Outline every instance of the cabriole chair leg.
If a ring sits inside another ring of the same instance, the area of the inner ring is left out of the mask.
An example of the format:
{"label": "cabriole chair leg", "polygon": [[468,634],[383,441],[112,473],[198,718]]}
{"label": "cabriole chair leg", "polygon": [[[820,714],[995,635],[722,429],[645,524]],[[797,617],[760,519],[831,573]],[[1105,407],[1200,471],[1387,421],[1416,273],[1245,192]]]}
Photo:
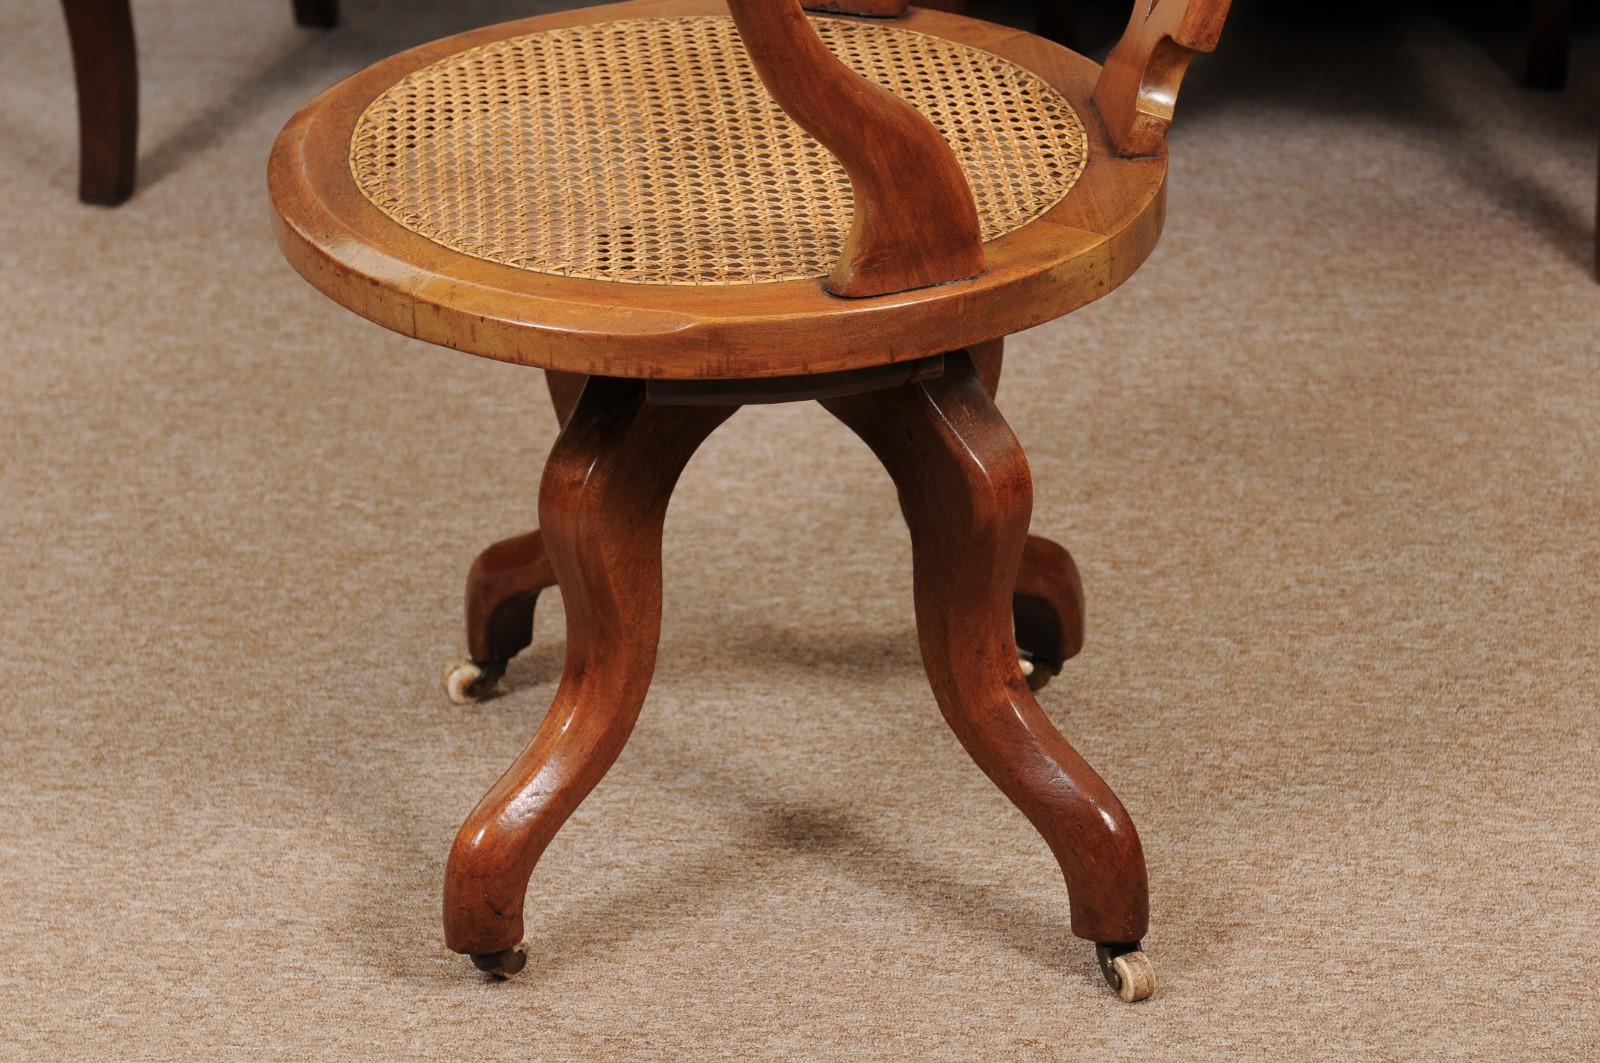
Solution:
{"label": "cabriole chair leg", "polygon": [[491,973],[507,975],[520,969],[524,898],[534,865],[566,819],[609,769],[630,734],[650,682],[659,631],[661,605],[660,534],[671,491],[693,451],[735,408],[647,406],[642,382],[595,379],[585,387],[547,462],[540,489],[541,534],[550,565],[563,591],[567,625],[566,665],[554,702],[532,740],[462,825],[449,856],[444,893],[445,943]]}
{"label": "cabriole chair leg", "polygon": [[1044,716],[1020,671],[1014,647],[1011,610],[1014,578],[1026,547],[1032,491],[1026,458],[965,353],[948,356],[944,376],[892,389],[827,401],[823,404],[869,445],[895,481],[912,540],[916,613],[923,660],[943,716],[974,760],[1037,828],[1059,862],[1067,883],[1074,934],[1115,950],[1127,972],[1125,1000],[1147,995],[1155,983],[1137,946],[1148,926],[1148,887],[1139,835],[1119,799]]}

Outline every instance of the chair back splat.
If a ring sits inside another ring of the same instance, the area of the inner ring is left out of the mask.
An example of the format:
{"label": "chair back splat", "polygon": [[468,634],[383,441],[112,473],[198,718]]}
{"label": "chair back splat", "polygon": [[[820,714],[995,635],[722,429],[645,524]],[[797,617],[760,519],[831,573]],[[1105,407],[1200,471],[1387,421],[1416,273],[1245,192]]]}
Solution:
{"label": "chair back splat", "polygon": [[1112,142],[1123,156],[1155,155],[1161,148],[1173,117],[1175,100],[1192,55],[1216,49],[1231,0],[1137,0],[1126,31],[1105,62],[1093,96]]}
{"label": "chair back splat", "polygon": [[[830,51],[809,23],[799,0],[727,0],[739,33],[764,84],[782,109],[838,159],[850,177],[854,199],[854,218],[840,258],[824,287],[834,295],[856,297],[883,295],[971,278],[984,269],[980,223],[971,190],[951,148],[930,121],[902,99],[851,70]],[[868,1],[866,7],[892,10],[893,5]]]}

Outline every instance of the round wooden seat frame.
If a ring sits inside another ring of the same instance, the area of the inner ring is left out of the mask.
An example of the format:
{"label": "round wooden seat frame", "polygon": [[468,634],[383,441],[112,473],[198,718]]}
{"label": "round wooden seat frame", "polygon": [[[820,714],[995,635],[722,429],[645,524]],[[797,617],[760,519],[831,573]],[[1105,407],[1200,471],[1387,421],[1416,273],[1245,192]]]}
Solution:
{"label": "round wooden seat frame", "polygon": [[[893,25],[986,51],[1033,74],[1079,115],[1088,159],[1068,193],[1037,217],[984,243],[969,183],[935,128],[898,98],[848,72],[791,0],[645,0],[506,23],[412,49],[353,76],[308,104],[282,132],[268,167],[280,247],[304,278],[347,308],[394,331],[475,354],[543,368],[563,426],[540,480],[539,530],[493,544],[471,566],[466,597],[468,660],[446,670],[446,688],[458,702],[481,698],[530,640],[539,593],[559,586],[567,615],[566,666],[552,706],[529,744],[462,825],[450,854],[444,892],[446,944],[499,977],[522,969],[523,903],[534,866],[563,823],[614,762],[636,721],[653,672],[661,612],[661,528],[675,482],[698,445],[743,404],[817,400],[867,444],[891,475],[912,537],[918,641],[936,701],[962,746],[1043,835],[1066,879],[1073,933],[1096,944],[1102,972],[1124,1000],[1144,999],[1156,984],[1141,944],[1150,913],[1140,836],[1117,797],[1052,725],[1033,696],[1083,645],[1083,597],[1078,572],[1067,550],[1029,532],[1033,485],[1022,449],[994,403],[1006,335],[1076,310],[1125,281],[1154,247],[1164,219],[1165,133],[1178,84],[1192,52],[1214,47],[1228,0],[1141,0],[1106,68],[1028,33],[885,0],[855,0],[853,14],[896,16]],[[723,15],[730,10],[762,80],[785,111],[844,163],[855,197],[855,220],[831,276],[757,283],[685,284],[622,283],[536,271],[450,249],[389,216],[352,175],[352,140],[367,109],[400,81],[468,50],[546,31],[626,19]]]}
{"label": "round wooden seat frame", "polygon": [[270,170],[279,245],[300,274],[331,298],[395,332],[487,357],[567,372],[651,379],[761,378],[855,369],[915,359],[1002,337],[1067,314],[1112,290],[1134,272],[1157,243],[1163,219],[1166,155],[1119,156],[1088,104],[1101,68],[1090,60],[1028,33],[942,12],[913,9],[894,25],[982,48],[1033,72],[1078,108],[1088,135],[1089,164],[1070,193],[1043,216],[983,246],[984,271],[961,285],[929,287],[861,301],[832,296],[813,279],[746,285],[625,284],[535,272],[451,251],[387,217],[351,179],[350,142],[361,116],[376,98],[408,75],[464,50],[515,36],[624,18],[726,14],[723,0],[648,0],[521,20],[452,37],[400,53],[334,86],[291,120],[274,148]]}

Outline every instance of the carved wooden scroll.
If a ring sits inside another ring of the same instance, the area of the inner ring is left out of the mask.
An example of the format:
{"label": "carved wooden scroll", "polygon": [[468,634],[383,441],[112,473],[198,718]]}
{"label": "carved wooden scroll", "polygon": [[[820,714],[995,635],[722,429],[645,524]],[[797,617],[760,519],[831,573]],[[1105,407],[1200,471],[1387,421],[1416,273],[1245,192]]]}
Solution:
{"label": "carved wooden scroll", "polygon": [[1159,150],[1172,120],[1177,93],[1190,61],[1196,52],[1210,52],[1216,47],[1231,0],[1137,0],[1127,30],[1107,59],[1094,93],[1094,101],[1118,151],[1125,156],[1149,155]]}

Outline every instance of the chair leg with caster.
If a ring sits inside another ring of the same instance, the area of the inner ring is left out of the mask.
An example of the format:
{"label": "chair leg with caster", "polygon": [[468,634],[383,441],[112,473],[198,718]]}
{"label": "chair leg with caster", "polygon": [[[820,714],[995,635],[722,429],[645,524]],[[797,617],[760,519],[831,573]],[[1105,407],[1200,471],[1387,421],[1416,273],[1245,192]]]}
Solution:
{"label": "chair leg with caster", "polygon": [[469,572],[466,590],[466,616],[468,659],[451,662],[444,668],[443,681],[448,697],[457,704],[472,704],[491,692],[511,659],[531,644],[535,607],[542,591],[557,584],[540,532],[534,532],[494,543],[476,558]]}
{"label": "chair leg with caster", "polygon": [[1128,1000],[1147,994],[1155,982],[1136,946],[1148,927],[1148,888],[1142,848],[1134,825],[1117,797],[1042,713],[1020,670],[1013,638],[1012,598],[1027,543],[1032,487],[1024,453],[965,354],[947,357],[945,375],[893,389],[828,401],[824,404],[874,450],[896,484],[912,538],[917,622],[924,665],[945,719],[974,760],[1036,827],[1054,854],[1066,879],[1073,933],[1099,946],[1109,944],[1127,975],[1118,991]]}
{"label": "chair leg with caster", "polygon": [[1015,637],[1023,672],[1032,691],[1040,691],[1061,669],[1063,664],[1081,651],[1084,638],[1084,603],[1081,579],[1074,561],[1066,550],[1048,539],[1030,535],[1026,542],[1012,603]]}
{"label": "chair leg with caster", "polygon": [[597,379],[586,387],[551,454],[541,482],[540,507],[544,553],[565,597],[567,628],[566,665],[554,702],[532,740],[462,825],[449,856],[444,893],[445,944],[471,957],[478,968],[502,977],[519,971],[527,959],[521,949],[524,898],[534,865],[566,819],[609,769],[633,728],[653,671],[661,608],[660,534],[671,490],[693,451],[734,409],[730,407],[657,407],[645,405],[642,383]]}
{"label": "chair leg with caster", "polygon": [[[466,591],[466,616],[468,659],[450,661],[443,670],[442,682],[451,702],[470,705],[493,691],[511,658],[531,644],[534,612],[540,592],[557,584],[540,533],[536,531],[494,543],[476,558],[469,573]],[[584,374],[548,372],[545,379],[560,423],[566,424],[588,379]]]}

